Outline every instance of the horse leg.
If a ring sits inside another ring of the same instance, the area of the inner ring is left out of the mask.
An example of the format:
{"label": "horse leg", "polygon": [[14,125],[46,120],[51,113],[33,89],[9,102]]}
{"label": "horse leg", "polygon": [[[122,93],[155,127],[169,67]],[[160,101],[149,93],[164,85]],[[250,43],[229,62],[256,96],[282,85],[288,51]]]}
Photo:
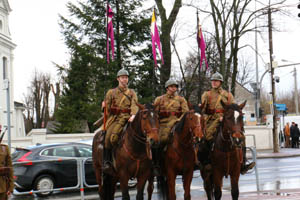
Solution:
{"label": "horse leg", "polygon": [[209,173],[203,169],[204,170],[200,170],[202,179],[203,179],[203,183],[204,187],[207,197],[208,200],[212,200],[213,196],[213,182],[211,172]]}
{"label": "horse leg", "polygon": [[148,179],[148,184],[147,188],[148,196],[148,200],[151,200],[152,198],[152,196],[154,188],[154,183],[153,185],[154,181],[154,177],[151,175]]}
{"label": "horse leg", "polygon": [[167,199],[170,200],[174,200],[176,199],[175,186],[175,181],[176,177],[175,173],[172,169],[168,169],[167,172],[167,180],[168,190],[168,194]]}
{"label": "horse leg", "polygon": [[128,182],[129,178],[126,178],[124,177],[120,179],[120,184],[122,195],[122,200],[130,200],[130,198],[128,190]]}
{"label": "horse leg", "polygon": [[144,189],[146,182],[148,178],[148,176],[139,176],[137,180],[137,187],[136,185],[137,191],[136,200],[143,200],[144,198]]}
{"label": "horse leg", "polygon": [[191,200],[190,187],[192,181],[193,175],[193,165],[191,170],[187,171],[183,174],[183,178],[182,181],[183,179],[184,195],[184,200]]}
{"label": "horse leg", "polygon": [[239,194],[239,174],[234,174],[238,176],[230,176],[231,186],[231,192],[232,200],[238,200]]}
{"label": "horse leg", "polygon": [[222,196],[222,192],[221,188],[222,190],[223,178],[223,174],[222,174],[216,170],[214,170],[213,181],[214,179],[213,183],[214,181],[214,192],[215,200],[220,200]]}

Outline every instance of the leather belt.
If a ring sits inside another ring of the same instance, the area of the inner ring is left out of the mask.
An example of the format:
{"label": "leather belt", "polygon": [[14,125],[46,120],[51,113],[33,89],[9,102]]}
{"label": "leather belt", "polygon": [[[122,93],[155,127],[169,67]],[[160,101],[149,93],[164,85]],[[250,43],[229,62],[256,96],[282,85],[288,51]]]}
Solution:
{"label": "leather belt", "polygon": [[182,112],[177,111],[179,112],[173,111],[163,111],[159,112],[160,119],[161,118],[166,118],[170,116],[174,116],[179,117],[182,115]]}
{"label": "leather belt", "polygon": [[204,113],[211,115],[217,113],[224,113],[224,109],[206,109],[206,112]]}
{"label": "leather belt", "polygon": [[130,113],[131,111],[131,109],[121,109],[117,107],[111,107],[110,112],[114,115],[118,115],[122,113]]}

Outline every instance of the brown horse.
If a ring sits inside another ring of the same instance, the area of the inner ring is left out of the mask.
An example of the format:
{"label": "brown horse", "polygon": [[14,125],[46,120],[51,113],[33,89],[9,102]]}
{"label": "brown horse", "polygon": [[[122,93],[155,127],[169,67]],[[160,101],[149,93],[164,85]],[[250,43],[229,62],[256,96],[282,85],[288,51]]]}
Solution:
{"label": "brown horse", "polygon": [[[137,178],[137,194],[136,199],[141,200],[143,199],[143,193],[145,184],[148,179],[153,181],[152,170],[152,160],[151,145],[155,145],[159,141],[158,132],[159,125],[158,120],[158,116],[151,105],[147,105],[146,107],[139,105],[140,108],[133,122],[128,125],[118,146],[114,149],[113,162],[114,168],[116,172],[114,175],[103,174],[101,169],[102,163],[102,144],[99,143],[99,136],[95,135],[93,143],[93,159],[96,176],[99,186],[98,191],[101,200],[113,200],[117,181],[119,181],[122,193],[122,199],[125,200],[130,199],[128,191],[128,180],[131,178]],[[151,187],[149,187],[151,193],[152,195]]]}
{"label": "brown horse", "polygon": [[239,194],[239,179],[241,166],[243,159],[242,150],[240,145],[241,141],[241,135],[244,131],[243,116],[242,110],[246,103],[246,101],[240,105],[234,104],[227,105],[221,101],[221,103],[224,109],[224,116],[220,126],[217,131],[214,148],[210,155],[212,164],[212,172],[205,171],[203,168],[201,171],[201,175],[204,181],[204,186],[207,196],[208,200],[214,199],[216,200],[220,200],[222,195],[222,190],[223,178],[225,175],[226,179],[230,174],[231,188],[231,195],[233,200],[238,200]]}
{"label": "brown horse", "polygon": [[191,110],[185,114],[176,126],[172,136],[171,142],[167,145],[166,152],[164,153],[162,166],[163,174],[166,178],[166,182],[164,177],[158,177],[159,184],[158,184],[163,199],[166,195],[168,200],[176,200],[175,187],[176,175],[182,175],[182,178],[184,190],[184,200],[191,200],[190,190],[190,186],[192,181],[196,158],[195,153],[195,148],[194,148],[196,141],[200,141],[203,136],[200,120],[200,115]]}

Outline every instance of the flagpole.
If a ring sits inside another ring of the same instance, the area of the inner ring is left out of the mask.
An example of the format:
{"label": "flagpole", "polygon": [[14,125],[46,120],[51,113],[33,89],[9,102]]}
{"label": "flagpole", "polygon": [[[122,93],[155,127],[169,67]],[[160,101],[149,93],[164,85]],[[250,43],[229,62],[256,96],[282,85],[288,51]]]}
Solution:
{"label": "flagpole", "polygon": [[[200,74],[201,70],[200,58],[200,54],[198,42],[197,40],[197,52],[198,50],[197,56],[199,65],[198,80],[198,85],[199,83],[200,84],[200,80],[201,78]],[[198,12],[198,8],[196,13],[197,17],[197,23],[196,27],[197,31],[196,33],[197,35],[197,39],[199,36],[199,21]],[[201,90],[200,85],[198,87],[198,103],[200,103],[201,99]]]}
{"label": "flagpole", "polygon": [[[156,83],[156,74],[155,70],[156,66],[153,58],[152,62],[153,60],[153,71],[152,82],[153,86],[152,91],[152,101],[154,101],[155,97]],[[155,10],[155,6],[153,6],[154,16],[155,14],[155,18],[156,20]],[[152,16],[151,18],[151,24],[152,22]],[[153,57],[154,59],[154,54]]]}

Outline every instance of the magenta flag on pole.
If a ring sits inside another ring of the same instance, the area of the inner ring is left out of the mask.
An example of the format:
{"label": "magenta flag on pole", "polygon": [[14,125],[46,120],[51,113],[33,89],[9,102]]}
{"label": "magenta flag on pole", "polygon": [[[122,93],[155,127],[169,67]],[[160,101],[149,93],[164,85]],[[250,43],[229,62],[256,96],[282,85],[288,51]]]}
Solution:
{"label": "magenta flag on pole", "polygon": [[154,45],[157,45],[161,58],[163,65],[164,63],[163,56],[161,48],[160,39],[157,26],[156,23],[155,12],[153,9],[153,13],[151,23],[151,30],[152,46],[153,57],[155,64],[155,66],[157,66],[156,51],[156,46]]}
{"label": "magenta flag on pole", "polygon": [[208,65],[205,53],[206,46],[202,32],[201,25],[198,25],[197,38],[198,46],[200,50],[200,70],[201,68],[203,59],[205,60],[206,68],[207,70],[208,66]]}
{"label": "magenta flag on pole", "polygon": [[109,64],[109,53],[110,55],[109,43],[110,41],[111,47],[111,58],[113,61],[114,57],[114,35],[112,19],[114,15],[114,14],[111,9],[109,5],[107,5],[107,14],[106,12],[107,16],[107,61]]}

